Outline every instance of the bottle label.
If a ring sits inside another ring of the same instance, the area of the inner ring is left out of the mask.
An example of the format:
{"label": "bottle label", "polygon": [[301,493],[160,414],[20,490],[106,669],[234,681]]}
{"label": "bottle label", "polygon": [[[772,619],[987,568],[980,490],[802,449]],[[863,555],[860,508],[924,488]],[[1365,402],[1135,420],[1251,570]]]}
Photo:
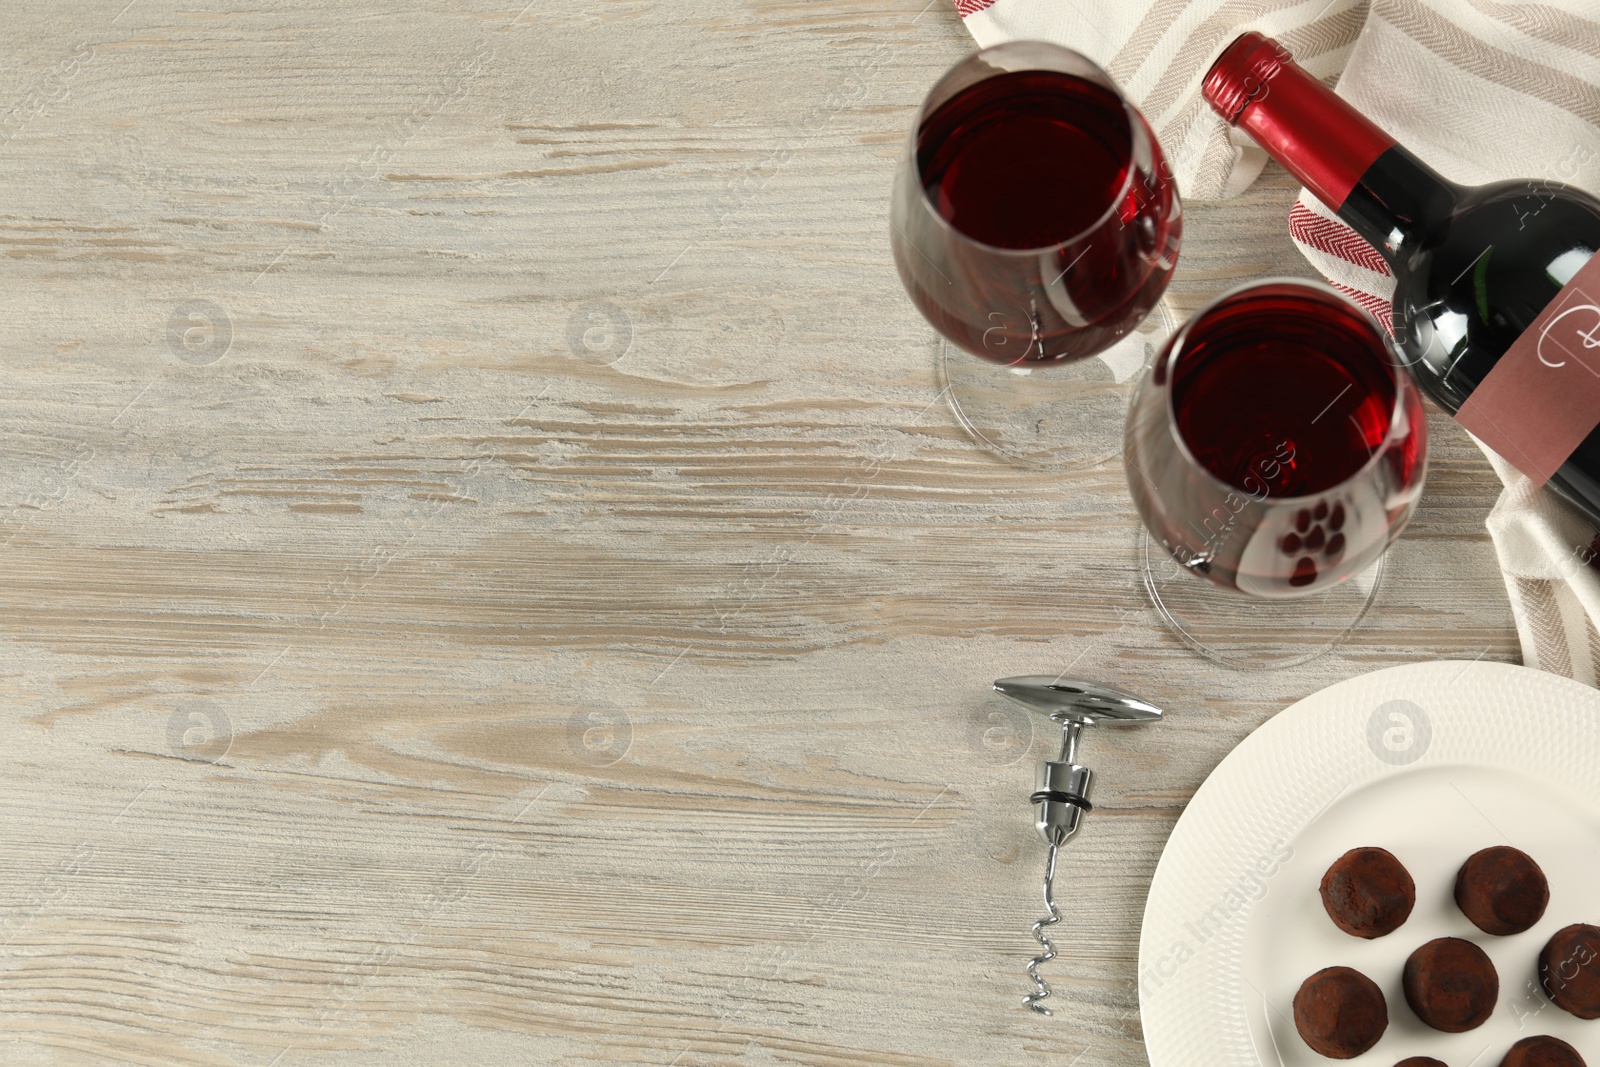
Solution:
{"label": "bottle label", "polygon": [[1455,415],[1459,424],[1540,486],[1556,472],[1600,422],[1600,255],[1593,255],[1500,358]]}

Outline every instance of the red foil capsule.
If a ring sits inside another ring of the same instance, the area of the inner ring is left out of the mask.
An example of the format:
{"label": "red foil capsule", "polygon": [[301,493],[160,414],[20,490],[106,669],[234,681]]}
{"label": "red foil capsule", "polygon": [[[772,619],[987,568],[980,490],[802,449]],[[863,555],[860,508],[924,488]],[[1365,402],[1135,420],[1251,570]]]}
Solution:
{"label": "red foil capsule", "polygon": [[[1220,117],[1246,131],[1262,148],[1277,159],[1297,161],[1286,166],[1320,201],[1337,211],[1372,163],[1396,141],[1316,79],[1294,63],[1291,54],[1275,41],[1254,31],[1239,36],[1221,55],[1203,80],[1203,95]],[[1316,136],[1314,151],[1299,148],[1303,137]]]}

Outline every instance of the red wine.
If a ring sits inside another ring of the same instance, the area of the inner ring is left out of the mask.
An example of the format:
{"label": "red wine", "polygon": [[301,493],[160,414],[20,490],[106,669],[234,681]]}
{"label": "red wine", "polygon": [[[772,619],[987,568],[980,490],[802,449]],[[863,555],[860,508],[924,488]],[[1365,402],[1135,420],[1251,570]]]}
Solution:
{"label": "red wine", "polygon": [[910,166],[898,177],[893,206],[893,243],[897,266],[913,302],[941,333],[974,354],[1002,364],[1080,359],[1103,351],[1139,323],[1159,299],[1175,267],[1181,228],[1180,202],[1153,133],[1108,84],[1048,69],[993,73],[940,99],[938,88],[912,137]]}
{"label": "red wine", "polygon": [[1600,199],[1555,181],[1508,181],[1468,188],[1445,179],[1297,65],[1278,43],[1250,32],[1231,44],[1205,78],[1204,93],[1218,114],[1245,131],[1373,246],[1397,278],[1392,312],[1396,339],[1422,389],[1473,433],[1539,484],[1543,482],[1600,527],[1600,360],[1595,343],[1600,316],[1600,261]]}
{"label": "red wine", "polygon": [[1215,477],[1247,493],[1278,497],[1307,496],[1324,492],[1355,476],[1384,442],[1394,413],[1395,382],[1380,339],[1347,313],[1281,295],[1263,295],[1254,300],[1223,305],[1194,325],[1184,341],[1182,353],[1172,367],[1172,400],[1178,431],[1197,461]]}
{"label": "red wine", "polygon": [[1372,317],[1327,287],[1296,282],[1265,282],[1227,294],[1188,321],[1169,342],[1132,401],[1123,443],[1130,490],[1148,530],[1181,564],[1217,583],[1264,597],[1294,597],[1344,580],[1370,567],[1409,520],[1424,478],[1427,436],[1420,395]]}
{"label": "red wine", "polygon": [[1129,177],[1129,118],[1121,100],[1111,91],[1091,81],[1051,71],[1035,70],[1003,74],[974,84],[947,101],[924,122],[918,136],[918,162],[925,191],[942,216],[968,237],[987,244],[1010,249],[1042,248],[1069,240],[1098,222],[1123,192]]}

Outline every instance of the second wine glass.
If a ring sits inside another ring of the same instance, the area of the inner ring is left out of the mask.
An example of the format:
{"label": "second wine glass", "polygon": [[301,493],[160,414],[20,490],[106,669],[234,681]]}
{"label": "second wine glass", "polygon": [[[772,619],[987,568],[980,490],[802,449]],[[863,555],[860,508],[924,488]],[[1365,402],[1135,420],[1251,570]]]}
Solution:
{"label": "second wine glass", "polygon": [[1144,584],[1159,612],[1188,644],[1212,658],[1243,667],[1279,667],[1301,662],[1333,646],[1363,617],[1374,596],[1382,557],[1415,510],[1426,473],[1427,423],[1418,391],[1392,341],[1372,316],[1326,284],[1279,278],[1225,292],[1176,331],[1137,391],[1128,413],[1124,452],[1129,488],[1146,528]]}
{"label": "second wine glass", "polygon": [[987,48],[952,68],[932,90],[917,115],[894,185],[891,242],[900,276],[915,305],[948,342],[941,355],[945,393],[962,424],[981,442],[1000,452],[1042,466],[1089,466],[1118,452],[1122,412],[1133,381],[1167,331],[1168,315],[1152,315],[1176,265],[1182,222],[1177,188],[1153,132],[1104,71],[1076,52],[1046,42],[1022,41]]}

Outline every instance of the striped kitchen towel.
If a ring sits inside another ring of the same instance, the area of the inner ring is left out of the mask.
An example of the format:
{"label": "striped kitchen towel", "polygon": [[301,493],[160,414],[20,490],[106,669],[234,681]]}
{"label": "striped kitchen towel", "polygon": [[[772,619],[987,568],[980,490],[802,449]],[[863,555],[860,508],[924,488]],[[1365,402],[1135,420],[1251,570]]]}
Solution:
{"label": "striped kitchen towel", "polygon": [[1592,685],[1600,684],[1600,538],[1576,514],[1488,449],[1484,450],[1506,486],[1487,520],[1504,575],[1526,665],[1571,677]]}
{"label": "striped kitchen towel", "polygon": [[[1144,113],[1163,143],[1186,199],[1215,199],[1234,195],[1255,178],[1265,161],[1259,149],[1211,113],[1199,94],[1202,77],[1225,46],[1247,28],[1275,37],[1314,75],[1337,80],[1337,91],[1445,176],[1468,185],[1513,178],[1559,180],[1600,195],[1600,0],[1001,0],[954,0],[979,45],[1037,37],[1075,48],[1106,68]],[[1504,488],[1488,519],[1527,664],[1596,685],[1600,669],[1600,540],[1576,515],[1491,454]],[[1287,220],[1291,236],[1310,262],[1334,284],[1387,323],[1394,282],[1380,256],[1304,190]]]}

